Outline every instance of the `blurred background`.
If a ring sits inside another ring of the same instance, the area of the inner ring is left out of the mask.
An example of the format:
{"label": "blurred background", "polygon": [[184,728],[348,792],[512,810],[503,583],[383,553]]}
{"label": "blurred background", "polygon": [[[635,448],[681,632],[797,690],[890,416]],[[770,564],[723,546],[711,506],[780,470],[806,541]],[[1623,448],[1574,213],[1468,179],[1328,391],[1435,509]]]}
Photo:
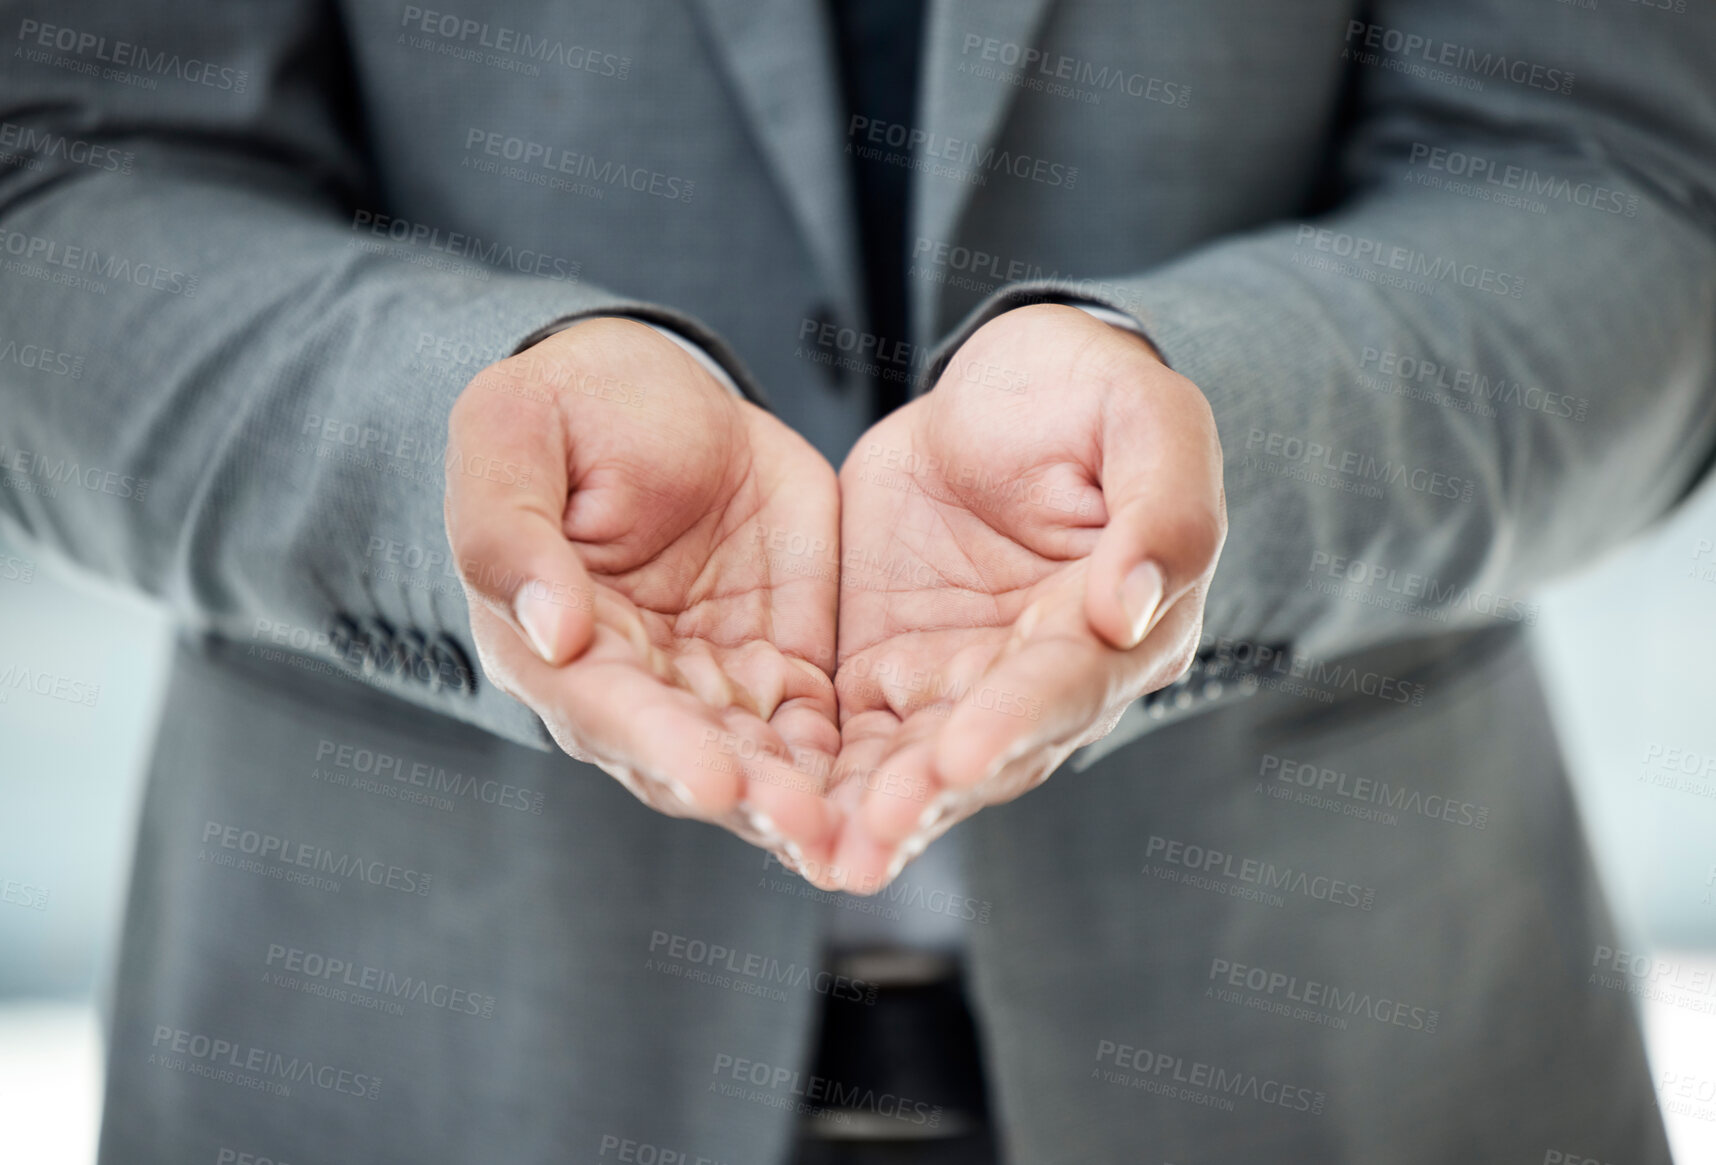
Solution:
{"label": "blurred background", "polygon": [[[134,596],[73,572],[34,549],[0,541],[0,1160],[44,1165],[86,1165],[93,1161],[100,1105],[102,1013],[114,958],[141,785],[161,692],[169,629],[160,612]],[[1705,489],[1663,526],[1615,556],[1541,594],[1536,644],[1593,846],[1635,969],[1646,1035],[1672,1144],[1681,1163],[1716,1162],[1716,1014],[1716,925],[1716,673],[1702,651],[1716,649],[1716,489]]]}

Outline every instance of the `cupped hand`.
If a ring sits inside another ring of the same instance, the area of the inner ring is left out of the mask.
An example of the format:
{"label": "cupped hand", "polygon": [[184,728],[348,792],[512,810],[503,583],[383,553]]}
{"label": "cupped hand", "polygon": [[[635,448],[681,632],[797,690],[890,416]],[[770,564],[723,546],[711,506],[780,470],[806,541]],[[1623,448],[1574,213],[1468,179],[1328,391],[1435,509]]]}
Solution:
{"label": "cupped hand", "polygon": [[837,689],[843,742],[831,797],[841,812],[831,862],[804,871],[818,885],[864,893],[884,886],[937,835],[983,806],[1011,800],[1044,780],[1073,750],[1107,735],[1128,703],[1182,675],[1196,652],[1206,592],[1226,531],[1221,452],[1208,403],[1198,387],[1168,369],[1144,339],[1067,306],[1041,305],[1007,311],[964,343],[932,391],[879,422],[855,447],[841,471],[842,538]]}
{"label": "cupped hand", "polygon": [[839,743],[832,674],[837,592],[835,573],[771,552],[767,531],[789,530],[832,547],[837,540],[839,502],[834,471],[806,442],[765,411],[736,397],[673,342],[641,322],[593,317],[477,374],[458,399],[449,420],[445,514],[482,666],[491,680],[534,710],[566,753],[602,768],[663,813],[714,821],[798,864],[825,862],[837,833],[834,808],[822,795]]}

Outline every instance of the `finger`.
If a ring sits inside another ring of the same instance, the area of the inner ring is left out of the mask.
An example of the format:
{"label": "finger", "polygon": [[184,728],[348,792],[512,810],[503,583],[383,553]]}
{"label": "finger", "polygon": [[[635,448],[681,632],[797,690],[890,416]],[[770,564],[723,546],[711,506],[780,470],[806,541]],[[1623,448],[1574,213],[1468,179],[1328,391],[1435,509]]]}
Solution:
{"label": "finger", "polygon": [[[929,726],[882,759],[880,770],[895,774],[924,793],[912,798],[866,790],[861,807],[854,813],[838,851],[848,885],[868,894],[889,885],[939,837],[985,804],[980,792],[948,789],[938,784],[934,776],[935,730]],[[922,718],[935,719],[928,712]]]}
{"label": "finger", "polygon": [[1069,741],[1087,743],[1094,727],[1112,720],[1111,711],[1168,682],[1189,663],[1201,624],[1201,591],[1173,604],[1142,643],[1128,651],[1113,650],[1086,631],[1048,625],[1014,651],[999,658],[975,693],[977,698],[960,701],[936,741],[934,777],[948,788],[973,788],[993,778],[1005,765],[1033,751]]}
{"label": "finger", "polygon": [[1195,386],[1158,365],[1140,360],[1139,375],[1151,378],[1148,409],[1122,390],[1106,394],[1101,419],[1101,486],[1109,519],[1089,560],[1085,606],[1089,624],[1108,645],[1124,650],[1136,646],[1170,604],[1213,571],[1226,533],[1221,452],[1207,402]]}
{"label": "finger", "polygon": [[838,814],[822,793],[834,761],[833,750],[825,743],[809,747],[786,740],[774,726],[746,716],[731,726],[741,754],[737,765],[743,778],[740,805],[756,830],[775,839],[764,843],[770,848],[783,849],[798,861],[823,854],[837,828]]}
{"label": "finger", "polygon": [[865,774],[856,822],[868,836],[890,848],[929,825],[928,818],[940,814],[937,797],[944,790],[935,773],[936,738],[945,725],[950,708],[946,705],[921,711],[908,718],[880,749],[871,749],[874,758]]}
{"label": "finger", "polygon": [[462,394],[450,415],[446,473],[445,519],[460,577],[473,607],[480,604],[501,619],[545,662],[558,665],[577,657],[591,642],[595,610],[592,584],[574,547],[565,538],[562,522],[568,495],[566,442],[559,414],[551,403],[493,390],[483,378],[505,377],[507,373],[489,369]]}
{"label": "finger", "polygon": [[[1010,801],[1039,785],[1074,749],[1068,741],[1021,756],[1003,766],[998,773],[972,789],[949,788],[934,775],[934,740],[927,740],[911,746],[885,762],[891,769],[915,772],[934,792],[924,807],[904,816],[894,811],[898,806],[874,798],[853,816],[858,828],[864,831],[886,857],[863,855],[873,864],[860,872],[873,877],[877,868],[883,885],[890,883],[913,861],[953,827],[985,807]],[[850,845],[847,858],[849,866],[858,861],[859,847]]]}
{"label": "finger", "polygon": [[[701,641],[694,641],[681,649],[674,659],[675,667],[693,693],[716,710],[737,705],[755,713],[760,711],[746,689],[734,683],[716,660],[711,649]],[[766,717],[772,708],[760,713]]]}
{"label": "finger", "polygon": [[773,640],[753,639],[736,647],[721,649],[716,656],[721,672],[737,691],[735,702],[747,705],[763,719],[772,720],[780,706],[803,701],[821,711],[831,726],[835,723],[836,709],[833,682],[821,668],[805,659],[788,654]]}
{"label": "finger", "polygon": [[835,667],[834,642],[840,590],[841,522],[838,480],[832,467],[804,438],[758,407],[744,402],[740,411],[746,420],[768,519],[753,526],[777,614],[769,637],[783,654],[805,661],[827,674]]}
{"label": "finger", "polygon": [[493,658],[493,670],[505,676],[507,690],[534,710],[562,749],[623,779],[629,786],[640,778],[672,790],[680,813],[702,816],[727,812],[738,797],[743,775],[738,764],[721,765],[699,747],[708,733],[726,730],[717,712],[689,691],[673,685],[651,670],[630,640],[605,622],[596,626],[588,649],[576,662],[560,668],[546,664],[492,612],[479,607],[472,611],[473,629],[485,659]]}
{"label": "finger", "polygon": [[[782,656],[770,646],[756,642],[739,651],[742,666],[728,666],[762,706],[758,714],[768,722],[757,726],[771,745],[768,754],[753,756],[747,770],[747,800],[762,813],[782,818],[795,837],[833,831],[834,808],[823,800],[840,749],[832,681],[818,668],[800,659]],[[807,802],[818,810],[814,815],[807,810]]]}
{"label": "finger", "polygon": [[839,834],[828,865],[817,872],[815,883],[821,888],[838,890],[861,896],[873,895],[883,889],[891,879],[887,874],[893,855],[893,847],[876,839],[849,819]]}
{"label": "finger", "polygon": [[473,611],[473,628],[500,660],[515,694],[536,711],[563,749],[602,768],[654,808],[718,823],[749,797],[757,798],[773,832],[800,845],[824,844],[831,830],[827,811],[814,787],[789,783],[776,775],[752,788],[753,779],[788,751],[778,732],[739,708],[720,713],[686,689],[670,685],[639,661],[634,645],[607,624],[598,624],[589,651],[568,666],[552,667],[539,660],[488,611]]}

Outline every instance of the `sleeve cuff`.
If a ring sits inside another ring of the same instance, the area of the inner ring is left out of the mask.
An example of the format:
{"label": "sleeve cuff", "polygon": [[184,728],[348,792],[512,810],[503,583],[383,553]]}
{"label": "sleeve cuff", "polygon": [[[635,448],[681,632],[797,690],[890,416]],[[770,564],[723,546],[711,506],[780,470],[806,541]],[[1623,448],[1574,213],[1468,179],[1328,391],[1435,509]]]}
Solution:
{"label": "sleeve cuff", "polygon": [[616,309],[564,317],[531,333],[512,351],[515,355],[584,319],[599,315],[630,319],[647,325],[680,347],[717,381],[734,394],[764,408],[769,406],[760,387],[734,354],[707,329],[686,318],[626,309]]}

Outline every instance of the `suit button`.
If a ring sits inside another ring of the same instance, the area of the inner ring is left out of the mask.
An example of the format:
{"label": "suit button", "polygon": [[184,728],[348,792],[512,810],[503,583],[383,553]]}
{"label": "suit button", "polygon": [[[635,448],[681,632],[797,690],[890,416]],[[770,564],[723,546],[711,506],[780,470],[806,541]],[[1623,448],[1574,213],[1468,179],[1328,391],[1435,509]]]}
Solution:
{"label": "suit button", "polygon": [[330,619],[327,631],[330,643],[337,659],[348,667],[359,668],[366,648],[362,630],[352,617],[344,613],[338,613]]}
{"label": "suit button", "polygon": [[358,620],[364,641],[364,650],[362,656],[362,669],[366,676],[386,674],[397,668],[398,649],[397,632],[388,621],[378,616],[368,616]]}
{"label": "suit button", "polygon": [[[838,325],[832,306],[826,303],[819,303],[810,310],[807,317],[816,324],[816,333],[819,337],[826,329]],[[829,353],[831,360],[821,365],[825,378],[831,388],[838,389],[844,386],[846,379],[846,371],[835,358],[837,351]],[[816,347],[821,350],[822,345],[818,343]]]}
{"label": "suit button", "polygon": [[448,688],[466,695],[473,695],[477,688],[476,674],[467,655],[457,641],[443,632],[428,644],[428,653],[432,663],[436,686]]}
{"label": "suit button", "polygon": [[401,667],[404,675],[411,681],[433,687],[434,683],[433,669],[428,658],[428,639],[420,629],[413,627],[402,633],[398,640]]}

